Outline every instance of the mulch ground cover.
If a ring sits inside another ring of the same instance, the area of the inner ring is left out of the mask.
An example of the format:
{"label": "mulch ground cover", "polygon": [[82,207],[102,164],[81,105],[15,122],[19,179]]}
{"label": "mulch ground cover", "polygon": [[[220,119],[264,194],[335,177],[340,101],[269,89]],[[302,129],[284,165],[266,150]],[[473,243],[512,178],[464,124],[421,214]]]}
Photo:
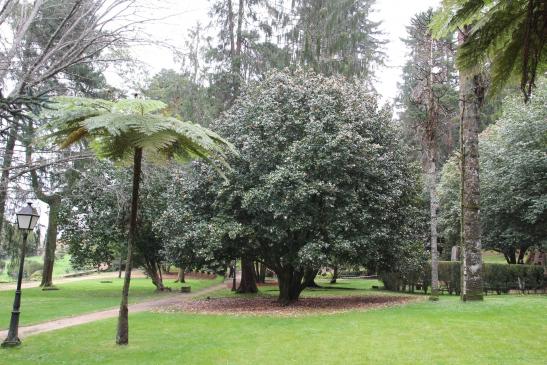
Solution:
{"label": "mulch ground cover", "polygon": [[312,314],[330,314],[354,310],[359,310],[374,309],[403,304],[424,299],[416,296],[381,296],[368,295],[364,296],[315,297],[302,298],[288,306],[282,306],[273,297],[217,298],[210,298],[184,302],[178,304],[160,308],[158,311],[163,312],[184,312],[210,314],[235,315],[271,315],[294,316]]}

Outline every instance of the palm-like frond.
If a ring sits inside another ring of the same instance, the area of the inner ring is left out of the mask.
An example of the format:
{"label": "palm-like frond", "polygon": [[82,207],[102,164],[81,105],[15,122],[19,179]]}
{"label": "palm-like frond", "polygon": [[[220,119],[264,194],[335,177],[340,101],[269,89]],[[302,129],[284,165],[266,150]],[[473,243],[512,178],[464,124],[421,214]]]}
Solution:
{"label": "palm-like frond", "polygon": [[534,85],[536,74],[544,72],[547,68],[547,49],[544,45],[547,32],[547,4],[543,0],[444,0],[442,9],[435,17],[431,27],[437,37],[454,31],[466,25],[472,25],[471,30],[463,44],[459,47],[456,62],[460,70],[468,70],[486,65],[490,66],[492,82],[490,93],[498,92],[508,81],[518,79],[526,101],[530,95],[532,86]]}
{"label": "palm-like frond", "polygon": [[226,141],[219,135],[199,125],[189,121],[185,122],[173,117],[165,116],[160,113],[167,106],[160,101],[140,100],[124,100],[114,103],[102,100],[64,97],[55,99],[52,109],[43,115],[49,119],[49,134],[64,149],[86,137],[93,140],[92,146],[100,156],[116,160],[121,160],[131,155],[135,148],[140,148],[156,157],[171,157],[185,161],[198,158],[208,159],[214,156],[216,160],[223,162],[226,157],[227,153],[237,153],[231,144]]}

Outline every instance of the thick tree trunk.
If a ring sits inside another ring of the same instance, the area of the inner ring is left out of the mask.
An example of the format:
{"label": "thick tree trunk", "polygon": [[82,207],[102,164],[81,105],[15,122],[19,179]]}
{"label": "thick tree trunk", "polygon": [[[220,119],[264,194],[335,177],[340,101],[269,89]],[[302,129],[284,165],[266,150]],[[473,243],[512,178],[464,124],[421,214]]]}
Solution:
{"label": "thick tree trunk", "polygon": [[517,263],[520,264],[524,264],[524,257],[526,252],[529,246],[521,244],[519,248],[519,252],[518,259]]}
{"label": "thick tree trunk", "polygon": [[234,90],[234,97],[239,96],[240,92],[240,86],[242,77],[241,72],[242,57],[241,54],[243,39],[243,28],[244,6],[245,0],[239,0],[238,13],[238,17],[236,35],[236,41],[235,54],[232,60],[233,64]]}
{"label": "thick tree trunk", "polygon": [[177,279],[175,282],[185,283],[185,269],[184,267],[180,267],[178,272]]}
{"label": "thick tree trunk", "polygon": [[504,250],[503,254],[508,264],[515,264],[517,263],[516,256],[516,249],[513,247],[509,247],[508,249]]}
{"label": "thick tree trunk", "polygon": [[333,275],[330,281],[330,284],[335,284],[337,283],[338,273],[338,267],[337,265],[333,267]]}
{"label": "thick tree trunk", "polygon": [[[41,200],[49,205],[48,226],[46,236],[44,258],[44,264],[42,272],[42,277],[40,286],[45,287],[49,287],[53,286],[52,278],[55,260],[55,256],[58,228],[58,217],[61,201],[60,195],[54,192],[48,195],[44,193],[43,185],[40,181],[36,170],[31,170],[30,174],[32,187],[37,198]],[[32,164],[32,149],[31,138],[33,131],[33,125],[32,121],[28,121],[27,137],[25,138],[26,150],[26,161],[29,166]]]}
{"label": "thick tree trunk", "polygon": [[304,273],[303,285],[307,288],[320,288],[320,287],[315,281],[315,277],[316,277],[319,270],[320,269],[308,268],[307,268]]}
{"label": "thick tree trunk", "polygon": [[42,272],[42,278],[40,286],[43,287],[50,287],[54,285],[52,279],[55,260],[55,256],[58,228],[58,215],[61,201],[58,197],[57,199],[49,199],[48,203],[49,205],[49,211],[48,218],[49,220],[46,234],[44,258],[44,264]]}
{"label": "thick tree trunk", "polygon": [[304,288],[304,286],[302,283],[303,276],[303,272],[296,270],[290,266],[279,270],[276,273],[278,277],[279,293],[278,302],[282,305],[286,306],[298,300],[300,294]]}
{"label": "thick tree trunk", "polygon": [[119,265],[118,274],[118,278],[121,278],[122,268],[122,263],[123,261],[122,256],[120,253]]}
{"label": "thick tree trunk", "polygon": [[[462,235],[462,266],[463,282],[461,296],[463,300],[483,300],[481,239],[480,220],[479,150],[478,141],[479,119],[479,109],[481,105],[484,92],[480,75],[466,71],[460,73],[460,96],[462,151],[462,165],[461,169],[462,179],[462,218],[463,222]],[[459,37],[460,44],[464,43],[471,28],[466,26]]]}
{"label": "thick tree trunk", "polygon": [[160,265],[153,261],[147,261],[144,266],[146,271],[146,274],[149,276],[157,291],[163,291],[167,289],[164,285],[163,282],[161,272]]}
{"label": "thick tree trunk", "polygon": [[141,172],[142,154],[142,148],[135,148],[134,155],[134,163],[132,196],[130,218],[129,235],[128,239],[126,264],[124,282],[122,292],[122,298],[120,306],[117,329],[116,342],[119,345],[123,345],[128,344],[128,298],[131,275],[132,263],[132,252],[136,237],[137,213],[138,208],[139,190]]}
{"label": "thick tree trunk", "polygon": [[0,237],[2,237],[2,233],[4,224],[4,213],[8,189],[9,184],[9,180],[10,168],[12,163],[14,150],[17,137],[17,129],[15,126],[10,129],[8,139],[6,143],[5,150],[2,163],[2,171],[0,183]]}
{"label": "thick tree trunk", "polygon": [[256,283],[256,275],[253,263],[253,261],[246,258],[241,258],[241,280],[236,292],[239,293],[257,293],[258,289]]}
{"label": "thick tree trunk", "polygon": [[261,283],[265,283],[266,275],[266,266],[262,263],[259,264],[258,278],[258,282]]}

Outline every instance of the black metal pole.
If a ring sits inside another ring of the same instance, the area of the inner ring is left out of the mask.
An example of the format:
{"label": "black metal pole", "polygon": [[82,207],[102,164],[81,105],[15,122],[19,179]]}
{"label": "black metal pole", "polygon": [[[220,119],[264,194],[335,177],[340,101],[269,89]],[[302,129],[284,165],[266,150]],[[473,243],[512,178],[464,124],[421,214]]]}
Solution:
{"label": "black metal pole", "polygon": [[3,347],[12,347],[20,345],[22,343],[18,337],[18,328],[20,311],[21,293],[21,289],[24,267],[24,263],[26,247],[28,232],[23,232],[23,241],[21,249],[19,270],[18,275],[17,284],[14,301],[13,308],[11,316],[10,325],[7,337],[1,345]]}

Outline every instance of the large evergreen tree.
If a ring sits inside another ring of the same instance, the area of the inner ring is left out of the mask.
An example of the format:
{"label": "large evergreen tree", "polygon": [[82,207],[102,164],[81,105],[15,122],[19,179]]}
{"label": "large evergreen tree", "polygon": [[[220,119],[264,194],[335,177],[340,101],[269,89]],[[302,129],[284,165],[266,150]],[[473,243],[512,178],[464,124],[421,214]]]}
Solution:
{"label": "large evergreen tree", "polygon": [[355,262],[372,268],[377,265],[390,266],[387,261],[382,260],[413,235],[407,228],[414,215],[411,211],[415,203],[416,185],[414,171],[410,166],[391,126],[389,110],[378,108],[376,100],[361,86],[346,82],[340,77],[326,78],[298,70],[294,75],[284,72],[273,72],[264,81],[249,88],[236,103],[214,126],[240,149],[241,157],[233,160],[228,185],[222,186],[215,204],[221,217],[215,233],[224,244],[256,258],[277,273],[280,291],[279,301],[285,305],[297,299],[305,286],[304,275],[320,266],[328,264],[332,257],[353,258]]}
{"label": "large evergreen tree", "polygon": [[[452,121],[457,107],[455,83],[455,76],[453,64],[452,43],[450,38],[435,40],[429,28],[434,12],[430,10],[412,17],[411,24],[407,29],[409,37],[404,41],[410,48],[410,60],[405,64],[402,91],[398,99],[403,108],[400,118],[405,134],[410,137],[411,142],[416,141],[421,152],[424,171],[427,177],[427,182],[430,205],[430,244],[432,267],[432,298],[436,298],[438,291],[438,278],[437,219],[438,203],[436,190],[437,182],[437,168],[441,152],[452,149],[451,142]],[[448,146],[444,146],[447,136],[450,140]]]}

